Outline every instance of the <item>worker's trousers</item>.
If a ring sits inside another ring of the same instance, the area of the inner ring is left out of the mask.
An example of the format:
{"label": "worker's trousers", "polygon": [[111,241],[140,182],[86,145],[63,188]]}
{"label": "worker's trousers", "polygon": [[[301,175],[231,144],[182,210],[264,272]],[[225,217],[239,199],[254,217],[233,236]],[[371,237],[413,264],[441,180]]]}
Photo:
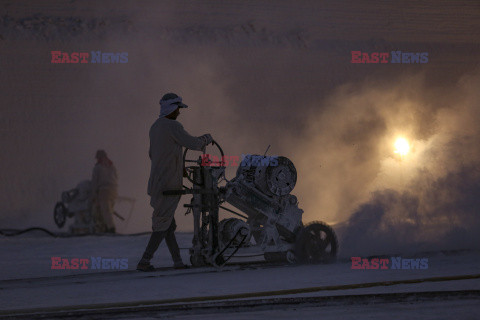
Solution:
{"label": "worker's trousers", "polygon": [[178,245],[175,235],[176,225],[174,217],[168,229],[164,231],[159,231],[153,232],[150,238],[149,242],[140,262],[141,263],[149,263],[160,244],[164,237],[165,238],[167,246],[174,262],[182,262]]}
{"label": "worker's trousers", "polygon": [[117,193],[116,189],[110,188],[100,188],[97,195],[93,210],[94,210],[94,217],[96,222],[97,232],[104,232],[115,227],[113,219],[114,205],[117,197]]}

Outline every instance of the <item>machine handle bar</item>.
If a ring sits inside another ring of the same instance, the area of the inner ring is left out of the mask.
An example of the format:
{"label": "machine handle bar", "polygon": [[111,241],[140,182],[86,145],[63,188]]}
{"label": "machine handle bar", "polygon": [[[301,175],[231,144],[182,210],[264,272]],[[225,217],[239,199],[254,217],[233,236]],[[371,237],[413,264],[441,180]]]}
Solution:
{"label": "machine handle bar", "polygon": [[189,189],[187,190],[171,190],[163,191],[163,195],[170,196],[176,195],[195,194],[211,194],[216,193],[212,190],[198,189]]}

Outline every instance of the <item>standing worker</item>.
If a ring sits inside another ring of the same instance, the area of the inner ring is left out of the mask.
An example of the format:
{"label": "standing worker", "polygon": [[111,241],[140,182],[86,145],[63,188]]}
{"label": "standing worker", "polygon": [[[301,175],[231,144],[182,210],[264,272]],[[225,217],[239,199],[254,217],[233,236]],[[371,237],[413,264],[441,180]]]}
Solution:
{"label": "standing worker", "polygon": [[96,153],[97,162],[93,170],[92,177],[92,194],[93,210],[96,227],[95,228],[95,232],[100,232],[115,233],[115,226],[113,220],[114,205],[118,194],[117,191],[118,186],[117,182],[118,178],[116,169],[112,161],[108,158],[107,153],[103,150],[98,150]]}
{"label": "standing worker", "polygon": [[173,93],[166,93],[160,101],[160,116],[151,127],[149,132],[150,142],[149,156],[151,160],[151,170],[148,185],[148,194],[151,198],[150,203],[154,210],[152,217],[152,228],[153,232],[143,255],[137,266],[138,271],[154,271],[154,267],[149,263],[164,237],[174,263],[174,268],[185,268],[180,253],[174,232],[176,228],[174,214],[181,196],[165,196],[161,193],[166,190],[182,190],[183,167],[182,156],[182,147],[195,150],[203,150],[205,146],[212,142],[211,134],[205,134],[199,137],[191,136],[176,119],[180,113],[179,109],[189,107],[182,103],[182,98]]}

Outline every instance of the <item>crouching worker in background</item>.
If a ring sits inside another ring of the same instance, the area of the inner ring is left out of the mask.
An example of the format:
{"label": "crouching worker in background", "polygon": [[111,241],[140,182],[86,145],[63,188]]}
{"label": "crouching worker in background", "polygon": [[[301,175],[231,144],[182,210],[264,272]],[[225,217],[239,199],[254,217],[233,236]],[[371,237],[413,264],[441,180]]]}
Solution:
{"label": "crouching worker in background", "polygon": [[180,113],[179,108],[188,108],[182,102],[182,98],[173,93],[168,93],[163,96],[160,102],[161,108],[160,116],[154,123],[149,131],[150,142],[149,156],[151,160],[151,170],[148,185],[148,193],[151,198],[150,204],[153,208],[152,227],[153,232],[143,255],[137,266],[138,271],[154,271],[154,267],[149,263],[164,237],[174,263],[174,268],[185,268],[180,253],[174,232],[176,228],[174,214],[181,196],[164,196],[162,191],[171,190],[182,190],[182,185],[183,172],[182,147],[195,150],[201,150],[208,144],[212,142],[212,138],[209,133],[199,137],[191,136],[176,119]]}
{"label": "crouching worker in background", "polygon": [[91,183],[92,189],[92,209],[95,222],[95,232],[100,233],[115,233],[115,226],[113,220],[114,207],[115,201],[118,195],[117,190],[118,186],[117,181],[117,172],[115,167],[104,150],[98,150],[96,153],[97,162],[93,170]]}

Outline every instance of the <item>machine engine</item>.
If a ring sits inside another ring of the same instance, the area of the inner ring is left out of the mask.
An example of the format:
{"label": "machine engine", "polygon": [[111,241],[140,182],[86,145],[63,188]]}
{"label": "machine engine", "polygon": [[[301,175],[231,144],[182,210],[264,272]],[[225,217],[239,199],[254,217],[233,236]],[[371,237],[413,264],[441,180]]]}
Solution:
{"label": "machine engine", "polygon": [[272,156],[246,155],[236,173],[236,177],[229,181],[226,186],[227,191],[225,197],[226,201],[247,214],[249,223],[252,227],[272,224],[277,226],[278,230],[282,236],[291,238],[302,225],[302,218],[303,210],[298,208],[298,201],[296,196],[289,194],[295,187],[297,177],[297,173],[294,165],[288,158],[280,156],[270,157]]}

